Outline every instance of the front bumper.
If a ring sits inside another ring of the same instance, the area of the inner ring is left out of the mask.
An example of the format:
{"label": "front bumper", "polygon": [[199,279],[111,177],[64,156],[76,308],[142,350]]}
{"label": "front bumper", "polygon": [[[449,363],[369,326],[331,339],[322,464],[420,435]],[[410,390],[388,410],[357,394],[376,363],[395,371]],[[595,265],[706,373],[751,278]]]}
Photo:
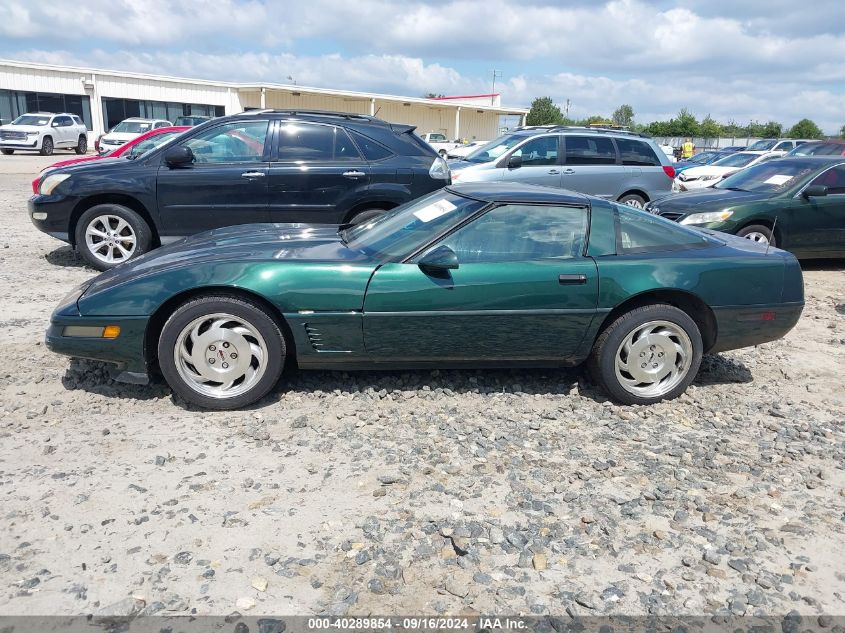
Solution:
{"label": "front bumper", "polygon": [[5,149],[32,150],[38,149],[39,139],[37,138],[32,141],[14,140],[0,140],[0,148]]}
{"label": "front bumper", "polygon": [[51,195],[47,196],[38,194],[31,197],[27,204],[29,217],[35,227],[39,230],[53,237],[68,243],[72,243],[72,238],[69,234],[70,219],[77,200],[59,195]]}
{"label": "front bumper", "polygon": [[[53,313],[45,338],[46,347],[56,353],[71,357],[95,360],[113,364],[126,375],[122,378],[129,382],[144,383],[147,375],[147,367],[145,351],[145,334],[149,317],[88,317],[59,314]],[[73,336],[66,335],[66,330],[69,326],[104,327],[108,325],[119,325],[121,334],[112,340],[99,337]]]}

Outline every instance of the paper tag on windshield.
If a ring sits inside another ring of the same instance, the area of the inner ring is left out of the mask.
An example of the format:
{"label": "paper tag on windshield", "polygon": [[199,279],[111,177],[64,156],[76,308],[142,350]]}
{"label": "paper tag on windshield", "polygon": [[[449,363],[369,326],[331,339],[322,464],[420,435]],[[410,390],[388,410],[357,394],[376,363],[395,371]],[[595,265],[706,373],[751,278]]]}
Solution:
{"label": "paper tag on windshield", "polygon": [[429,222],[439,217],[456,209],[456,205],[444,199],[427,206],[414,212],[414,215],[423,222]]}
{"label": "paper tag on windshield", "polygon": [[765,184],[782,185],[784,184],[793,178],[793,176],[787,175],[775,175],[768,178],[765,182],[764,180]]}

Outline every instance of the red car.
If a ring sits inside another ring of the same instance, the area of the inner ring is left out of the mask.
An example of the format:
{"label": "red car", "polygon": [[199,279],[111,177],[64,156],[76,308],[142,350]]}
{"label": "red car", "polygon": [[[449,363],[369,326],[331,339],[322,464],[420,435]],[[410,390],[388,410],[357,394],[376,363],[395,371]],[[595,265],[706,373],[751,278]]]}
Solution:
{"label": "red car", "polygon": [[[191,128],[190,126],[170,126],[151,130],[126,143],[107,154],[86,156],[60,161],[44,168],[36,179],[32,181],[33,193],[38,194],[38,186],[46,171],[61,167],[108,158],[114,158],[125,156],[137,155],[160,145],[175,136]],[[151,142],[152,137],[156,139]]]}

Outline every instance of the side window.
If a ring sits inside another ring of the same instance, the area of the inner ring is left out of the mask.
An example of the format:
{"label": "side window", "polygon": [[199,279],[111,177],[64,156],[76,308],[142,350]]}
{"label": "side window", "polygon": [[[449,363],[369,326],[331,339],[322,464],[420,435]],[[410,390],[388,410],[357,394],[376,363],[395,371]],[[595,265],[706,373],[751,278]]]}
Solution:
{"label": "side window", "polygon": [[616,142],[623,165],[650,166],[658,166],[661,164],[657,156],[652,149],[647,143],[641,141],[621,138],[617,138]]}
{"label": "side window", "polygon": [[591,136],[565,136],[566,154],[566,165],[585,165],[616,164],[616,151],[611,140],[605,137]]}
{"label": "side window", "polygon": [[792,143],[792,142],[789,142],[785,141],[780,143],[774,148],[774,151],[788,151],[792,149],[793,148]]}
{"label": "side window", "polygon": [[810,184],[828,186],[828,195],[840,195],[845,194],[845,165],[839,165],[826,171],[815,178]]}
{"label": "side window", "polygon": [[211,129],[205,130],[199,135],[187,140],[184,144],[192,149],[197,163],[250,162],[260,162],[264,154],[264,148],[268,127],[268,121],[247,121],[245,122],[231,122]]}
{"label": "side window", "polygon": [[83,125],[83,123],[79,117],[75,116],[72,117],[74,123],[79,126]]}
{"label": "side window", "polygon": [[361,160],[359,152],[355,147],[346,131],[342,128],[337,127],[335,133],[334,160]]}
{"label": "side window", "polygon": [[63,127],[71,125],[71,121],[70,117],[63,116],[59,116],[54,118],[54,124],[58,127]]}
{"label": "side window", "polygon": [[329,161],[333,160],[335,127],[324,125],[316,125],[296,122],[298,123],[282,123],[280,127],[279,139],[278,160],[282,162],[298,162]]}
{"label": "side window", "polygon": [[526,261],[553,258],[572,258],[580,256],[584,245],[587,226],[587,210],[582,208],[530,205],[504,205],[490,211],[446,238],[442,243],[448,246],[457,254],[459,263]]}
{"label": "side window", "polygon": [[512,156],[522,156],[522,166],[533,166],[556,165],[558,158],[558,137],[554,136],[546,136],[530,140],[513,152]]}
{"label": "side window", "polygon": [[391,151],[379,143],[355,131],[350,131],[356,143],[368,161],[377,161],[394,155]]}
{"label": "side window", "polygon": [[444,135],[440,134],[430,134],[429,137],[429,141],[432,142],[446,142],[446,139]]}
{"label": "side window", "polygon": [[154,129],[156,129],[164,127],[168,127],[168,123],[167,122],[161,121],[162,122],[158,122],[154,125]]}
{"label": "side window", "polygon": [[707,239],[695,230],[686,228],[671,221],[646,212],[637,210],[629,206],[613,203],[618,213],[621,242],[618,246],[622,254],[630,254],[682,250],[702,247],[708,244]]}

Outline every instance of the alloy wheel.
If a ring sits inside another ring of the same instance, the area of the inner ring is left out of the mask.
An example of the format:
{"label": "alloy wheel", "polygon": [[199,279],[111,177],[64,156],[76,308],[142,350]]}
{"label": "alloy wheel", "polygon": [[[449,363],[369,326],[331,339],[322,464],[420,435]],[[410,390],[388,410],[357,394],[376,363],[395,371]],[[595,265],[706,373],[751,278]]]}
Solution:
{"label": "alloy wheel", "polygon": [[184,327],[177,338],[173,353],[176,369],[187,385],[199,394],[218,399],[231,398],[247,391],[260,381],[268,366],[268,348],[257,328],[245,319],[223,312],[198,317]]}
{"label": "alloy wheel", "polygon": [[769,244],[769,240],[768,236],[760,232],[752,231],[744,235],[745,238],[761,244]]}
{"label": "alloy wheel", "polygon": [[136,249],[137,239],[134,229],[126,220],[116,215],[102,215],[94,218],[88,225],[85,232],[86,247],[99,260],[110,265],[124,262],[131,258]]}
{"label": "alloy wheel", "polygon": [[669,321],[651,321],[637,327],[625,337],[617,350],[615,358],[615,370],[616,376],[623,388],[633,395],[644,398],[660,397],[675,388],[688,374],[693,353],[693,348],[689,337],[681,327]]}

